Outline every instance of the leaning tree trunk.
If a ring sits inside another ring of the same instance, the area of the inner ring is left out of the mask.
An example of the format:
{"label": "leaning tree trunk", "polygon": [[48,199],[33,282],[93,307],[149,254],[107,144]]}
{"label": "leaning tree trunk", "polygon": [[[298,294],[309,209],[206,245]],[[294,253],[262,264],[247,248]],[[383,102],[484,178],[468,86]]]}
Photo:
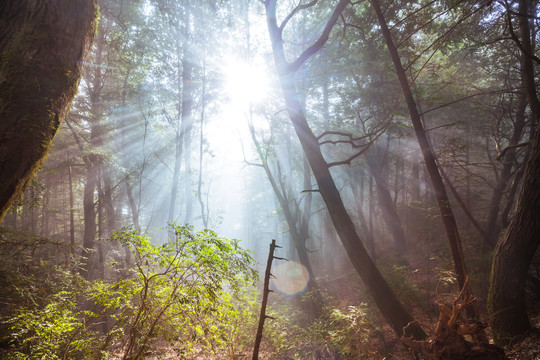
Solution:
{"label": "leaning tree trunk", "polygon": [[537,217],[540,212],[540,127],[538,123],[540,119],[540,103],[536,95],[533,63],[531,57],[533,50],[531,45],[528,18],[527,0],[519,0],[519,29],[522,49],[521,62],[521,76],[533,118],[536,123],[536,129],[515,212],[508,227],[502,233],[495,249],[488,303],[494,339],[499,344],[505,344],[514,337],[522,334],[531,328],[527,312],[525,297],[525,284],[529,267],[540,241],[540,222]]}
{"label": "leaning tree trunk", "polygon": [[453,261],[459,289],[464,287],[467,273],[464,261],[459,233],[455,219],[444,184],[435,159],[435,155],[429,142],[421,120],[420,114],[397,50],[378,0],[369,0],[375,12],[386,44],[396,71],[397,76],[407,105],[418,142],[423,155],[426,166],[436,197],[444,227],[446,232]]}
{"label": "leaning tree trunk", "polygon": [[85,58],[89,51],[95,31],[98,11],[97,0],[19,0],[0,2],[0,116],[1,120],[0,125],[0,221],[13,202],[27,186],[32,176],[43,160],[61,122],[64,118],[76,93],[81,74],[81,68]]}
{"label": "leaning tree trunk", "polygon": [[[318,191],[322,196],[335,229],[341,240],[348,257],[368,289],[381,313],[399,336],[403,335],[403,330],[413,319],[400,302],[369,256],[344,205],[338,189],[330,173],[328,164],[322,154],[319,143],[308,124],[296,90],[294,78],[297,70],[308,58],[320,50],[328,38],[332,29],[344,8],[349,4],[349,0],[340,0],[336,6],[321,35],[317,41],[303,52],[293,63],[287,62],[284,51],[282,32],[287,20],[281,26],[277,25],[275,0],[265,0],[267,25],[272,45],[274,59],[288,114],[310,165],[318,185]],[[408,328],[408,335],[418,338],[425,338],[425,332],[415,323]],[[295,14],[290,14],[289,19]]]}

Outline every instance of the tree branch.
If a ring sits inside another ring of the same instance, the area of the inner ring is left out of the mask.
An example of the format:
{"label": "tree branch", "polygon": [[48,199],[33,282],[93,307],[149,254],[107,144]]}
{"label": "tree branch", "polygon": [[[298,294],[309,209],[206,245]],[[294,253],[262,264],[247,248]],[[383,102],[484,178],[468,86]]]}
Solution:
{"label": "tree branch", "polygon": [[320,36],[315,43],[302,52],[302,53],[294,62],[289,64],[287,69],[289,73],[293,73],[297,71],[303,64],[303,63],[322,48],[328,39],[331,32],[341,13],[349,3],[350,0],[340,0],[326,24],[324,29]]}
{"label": "tree branch", "polygon": [[533,143],[530,141],[527,142],[510,145],[506,147],[502,150],[500,152],[495,159],[500,161],[508,150],[526,146],[530,145]]}
{"label": "tree branch", "polygon": [[279,30],[280,34],[281,34],[288,23],[294,16],[298,11],[307,9],[314,6],[318,1],[319,0],[315,0],[303,5],[300,4],[297,6],[288,14],[279,27]]}
{"label": "tree branch", "polygon": [[540,58],[538,57],[533,53],[531,53],[525,49],[521,41],[518,36],[515,32],[512,22],[511,14],[514,14],[520,16],[527,16],[523,14],[517,14],[514,12],[510,10],[510,6],[506,0],[505,0],[504,5],[507,11],[507,22],[509,31],[511,38],[515,43],[518,47],[522,53],[529,57],[539,64],[540,64]]}
{"label": "tree branch", "polygon": [[420,116],[423,116],[431,112],[442,108],[448,106],[455,104],[460,102],[477,96],[484,95],[503,93],[519,90],[519,88],[515,88],[513,89],[501,89],[483,92],[481,92],[469,95],[453,101],[443,104],[427,110],[421,113]]}
{"label": "tree branch", "polygon": [[350,164],[352,161],[353,160],[366,152],[369,147],[366,147],[357,153],[342,161],[335,162],[329,163],[327,164],[328,168],[333,167],[331,166],[348,165],[350,166]]}
{"label": "tree branch", "polygon": [[317,189],[311,189],[307,190],[302,190],[301,193],[309,193],[316,192],[320,193],[321,192]]}

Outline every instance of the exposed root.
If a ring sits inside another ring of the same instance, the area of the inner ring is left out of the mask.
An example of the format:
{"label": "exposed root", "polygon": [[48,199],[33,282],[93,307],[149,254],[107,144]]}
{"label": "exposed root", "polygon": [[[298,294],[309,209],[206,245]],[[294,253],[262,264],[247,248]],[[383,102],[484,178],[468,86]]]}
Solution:
{"label": "exposed root", "polygon": [[[408,346],[412,354],[420,354],[424,359],[445,360],[470,360],[474,359],[491,360],[507,360],[507,358],[502,350],[496,346],[485,342],[472,342],[472,339],[479,339],[483,338],[485,326],[482,322],[475,322],[468,320],[465,314],[467,307],[472,305],[477,299],[468,293],[468,279],[467,277],[464,287],[456,299],[451,304],[439,303],[439,316],[437,325],[433,334],[427,340],[415,340],[410,337],[402,336],[403,343]],[[407,332],[408,328],[412,323],[403,329],[403,335]],[[467,341],[466,337],[470,337],[471,341]]]}

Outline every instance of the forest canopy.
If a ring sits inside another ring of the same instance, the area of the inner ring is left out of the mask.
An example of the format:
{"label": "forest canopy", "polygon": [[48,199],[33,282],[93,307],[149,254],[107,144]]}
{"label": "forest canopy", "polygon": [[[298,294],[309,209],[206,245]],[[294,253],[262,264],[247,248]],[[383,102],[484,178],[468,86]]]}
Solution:
{"label": "forest canopy", "polygon": [[[159,0],[19,0],[0,3],[0,357],[10,359],[155,359],[159,358],[378,359],[388,358],[463,359],[526,359],[540,357],[538,343],[540,279],[538,248],[540,241],[540,119],[539,80],[540,1],[501,1],[263,0],[197,1]],[[262,335],[260,355],[255,333]]]}

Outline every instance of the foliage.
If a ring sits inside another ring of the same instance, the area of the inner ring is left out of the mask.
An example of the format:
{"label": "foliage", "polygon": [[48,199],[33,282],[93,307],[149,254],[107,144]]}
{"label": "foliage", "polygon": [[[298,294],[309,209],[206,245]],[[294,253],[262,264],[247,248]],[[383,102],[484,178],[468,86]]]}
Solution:
{"label": "foliage", "polygon": [[94,348],[102,336],[88,326],[97,316],[94,312],[88,311],[75,312],[78,292],[74,291],[62,291],[51,296],[50,302],[42,309],[20,309],[16,315],[6,321],[10,326],[12,343],[17,344],[17,349],[9,354],[6,358],[13,359],[63,359],[67,357],[72,358],[86,358],[94,352]]}
{"label": "foliage", "polygon": [[361,303],[357,306],[350,306],[345,309],[335,306],[326,306],[321,316],[307,324],[302,323],[304,319],[299,319],[302,315],[291,307],[285,306],[273,307],[269,313],[276,319],[269,321],[265,324],[265,333],[263,339],[268,342],[278,356],[293,359],[323,359],[341,356],[348,359],[372,358],[376,355],[369,341],[374,337],[378,335],[379,331],[373,323],[365,303]]}
{"label": "foliage", "polygon": [[[182,358],[198,351],[237,351],[247,342],[239,335],[252,313],[242,309],[253,308],[254,293],[247,290],[257,279],[256,273],[251,267],[253,260],[247,252],[240,248],[238,241],[222,238],[210,230],[195,232],[191,227],[171,225],[168,241],[161,245],[153,245],[150,238],[129,228],[115,234],[114,238],[130,248],[135,255],[135,263],[126,276],[116,281],[86,281],[69,267],[53,266],[42,260],[33,274],[26,277],[25,287],[20,287],[17,280],[3,282],[2,286],[13,292],[13,288],[28,292],[38,289],[39,298],[16,305],[14,297],[9,305],[11,312],[2,312],[2,344],[6,347],[5,358],[16,359],[100,358],[120,353],[123,359],[141,359],[155,339],[166,340]],[[40,288],[49,284],[42,280],[53,273],[52,285],[44,291]],[[29,295],[20,293],[20,299]]]}
{"label": "foliage", "polygon": [[76,272],[76,262],[60,265],[55,264],[52,254],[68,260],[69,250],[65,245],[43,238],[36,238],[30,235],[2,229],[0,233],[0,291],[3,295],[0,310],[0,345],[5,351],[0,350],[0,356],[9,359],[47,359],[84,357],[92,347],[96,337],[94,332],[84,328],[95,319],[95,314],[76,310],[81,295],[87,291],[89,285]]}
{"label": "foliage", "polygon": [[[235,310],[231,300],[241,291],[255,281],[257,275],[250,267],[253,260],[248,254],[240,248],[237,240],[229,240],[218,236],[211,230],[194,232],[192,228],[171,225],[169,241],[159,246],[152,245],[149,238],[131,229],[126,229],[115,236],[120,242],[129,246],[136,255],[136,264],[133,277],[104,287],[95,291],[94,296],[107,311],[118,311],[118,298],[107,294],[119,294],[123,303],[119,312],[111,313],[118,326],[125,330],[126,337],[122,339],[125,354],[124,358],[135,359],[140,358],[153,340],[159,337],[176,343],[176,347],[180,353],[186,355],[195,349],[194,342],[203,347],[215,351],[223,347],[228,333],[219,320],[224,320],[222,315],[228,313],[233,320]],[[129,298],[127,302],[122,298]]]}
{"label": "foliage", "polygon": [[414,274],[418,271],[417,269],[413,270],[408,266],[404,265],[397,265],[391,261],[385,261],[379,263],[378,267],[390,286],[396,293],[405,306],[411,308],[414,306],[421,306],[426,304],[421,293],[417,282],[413,278]]}

